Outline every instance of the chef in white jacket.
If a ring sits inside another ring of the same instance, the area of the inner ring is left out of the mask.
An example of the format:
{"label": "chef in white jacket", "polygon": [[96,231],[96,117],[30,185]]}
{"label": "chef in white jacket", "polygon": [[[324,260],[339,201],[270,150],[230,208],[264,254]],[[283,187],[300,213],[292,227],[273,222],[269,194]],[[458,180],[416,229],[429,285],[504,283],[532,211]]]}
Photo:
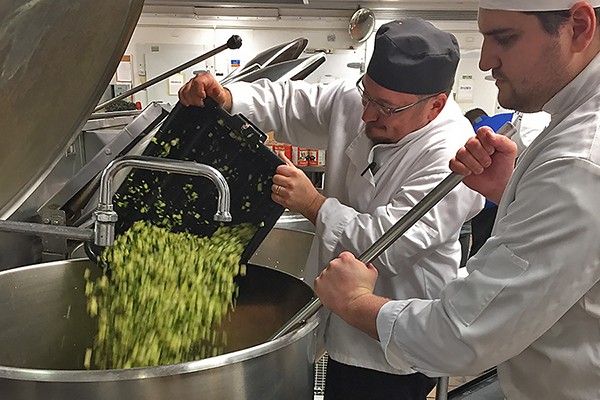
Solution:
{"label": "chef in white jacket", "polygon": [[[459,59],[459,48],[454,36],[441,31],[422,19],[406,19],[383,25],[377,32],[374,52],[366,74],[357,82],[336,82],[326,85],[312,85],[301,81],[274,83],[264,80],[252,84],[236,83],[223,90],[210,75],[199,75],[180,89],[180,99],[183,104],[202,105],[202,99],[208,94],[234,113],[242,113],[264,130],[274,130],[277,140],[311,148],[327,149],[324,193],[320,194],[302,171],[292,165],[280,166],[273,180],[273,199],[293,211],[301,212],[315,224],[315,238],[305,273],[310,284],[328,262],[344,250],[360,253],[366,250],[449,173],[448,161],[474,132],[456,103],[449,96]],[[440,287],[456,278],[461,254],[458,238],[461,225],[483,207],[483,198],[463,185],[454,190],[402,238],[374,262],[382,272],[375,291],[380,295],[398,298],[438,298]],[[325,324],[325,347],[329,354],[325,399],[333,399],[425,399],[436,381],[405,367],[390,366],[377,341],[332,314]]]}
{"label": "chef in white jacket", "polygon": [[457,154],[450,167],[465,176],[464,183],[500,204],[491,237],[467,264],[470,273],[467,278],[451,282],[443,289],[439,300],[397,298],[393,300],[373,294],[377,269],[359,262],[347,251],[332,262],[315,282],[315,290],[325,305],[344,319],[378,340],[390,366],[404,368],[408,365],[431,376],[476,374],[496,365],[501,386],[507,399],[600,400],[600,213],[598,209],[600,192],[600,0],[480,0],[479,27],[484,37],[480,62],[481,70],[491,70],[499,90],[499,102],[503,107],[526,112],[545,111],[551,115],[551,123],[525,150],[514,167],[516,145],[484,127]]}

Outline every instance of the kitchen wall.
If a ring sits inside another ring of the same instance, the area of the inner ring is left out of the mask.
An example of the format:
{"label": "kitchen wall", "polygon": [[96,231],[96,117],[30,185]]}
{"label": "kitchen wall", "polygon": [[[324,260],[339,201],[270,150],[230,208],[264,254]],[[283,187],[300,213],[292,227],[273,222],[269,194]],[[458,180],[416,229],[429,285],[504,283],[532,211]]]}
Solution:
{"label": "kitchen wall", "polygon": [[[312,82],[327,82],[333,79],[346,79],[354,81],[363,73],[358,68],[349,68],[347,64],[367,64],[373,48],[374,34],[363,44],[350,39],[347,28],[348,19],[339,17],[302,17],[272,18],[267,17],[218,19],[186,15],[161,15],[143,14],[137,26],[126,52],[132,59],[132,77],[134,86],[223,44],[234,34],[242,38],[243,46],[236,50],[226,50],[203,62],[182,72],[182,82],[189,80],[195,71],[206,70],[222,78],[233,70],[232,61],[238,60],[242,66],[259,52],[275,45],[301,37],[309,39],[307,54],[321,49],[327,52],[327,61],[305,80]],[[479,50],[482,40],[475,21],[432,21],[438,28],[454,33],[459,41],[462,55],[453,92],[464,112],[475,107],[483,108],[492,116],[497,110],[496,98],[497,92],[494,83],[485,79],[486,74],[478,69]],[[134,96],[144,106],[154,99],[174,104],[177,100],[175,83],[165,81]],[[376,21],[378,26],[388,21]]]}

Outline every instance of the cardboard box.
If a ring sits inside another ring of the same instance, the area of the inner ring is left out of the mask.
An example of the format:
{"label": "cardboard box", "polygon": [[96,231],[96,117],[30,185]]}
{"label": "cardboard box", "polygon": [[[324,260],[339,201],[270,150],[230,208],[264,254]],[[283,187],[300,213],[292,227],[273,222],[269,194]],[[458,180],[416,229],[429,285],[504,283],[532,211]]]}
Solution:
{"label": "cardboard box", "polygon": [[310,153],[310,149],[301,147],[292,146],[292,162],[297,166],[307,166],[309,165]]}
{"label": "cardboard box", "polygon": [[310,152],[309,162],[308,166],[324,166],[325,164],[325,159],[326,151],[324,150],[317,150],[311,149]]}
{"label": "cardboard box", "polygon": [[283,144],[273,144],[272,147],[274,152],[279,155],[281,151],[290,161],[293,157],[292,152],[292,147],[291,145]]}

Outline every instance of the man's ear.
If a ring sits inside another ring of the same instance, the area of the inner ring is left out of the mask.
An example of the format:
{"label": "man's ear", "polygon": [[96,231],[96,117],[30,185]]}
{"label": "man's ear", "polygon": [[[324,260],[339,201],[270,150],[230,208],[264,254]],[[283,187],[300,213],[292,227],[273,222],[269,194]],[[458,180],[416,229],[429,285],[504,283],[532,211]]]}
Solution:
{"label": "man's ear", "polygon": [[581,52],[588,48],[593,40],[598,28],[594,10],[589,3],[581,1],[573,5],[570,10],[571,14],[571,24],[572,36],[571,40],[572,44],[572,49],[577,52]]}
{"label": "man's ear", "polygon": [[432,102],[430,103],[431,105],[429,112],[428,118],[429,122],[433,121],[441,112],[445,105],[447,101],[448,97],[445,93],[441,93],[434,97]]}

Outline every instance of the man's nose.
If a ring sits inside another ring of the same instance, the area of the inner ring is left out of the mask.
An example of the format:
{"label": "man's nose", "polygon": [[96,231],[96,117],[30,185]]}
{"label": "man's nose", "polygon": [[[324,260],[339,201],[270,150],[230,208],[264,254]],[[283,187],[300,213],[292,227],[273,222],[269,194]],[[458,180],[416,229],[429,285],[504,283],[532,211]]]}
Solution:
{"label": "man's nose", "polygon": [[500,66],[500,60],[497,54],[494,50],[492,45],[490,45],[485,38],[482,45],[479,63],[479,67],[481,71],[486,71],[501,67]]}
{"label": "man's nose", "polygon": [[364,122],[370,122],[374,121],[378,119],[378,112],[373,104],[370,99],[363,103],[363,110],[362,117],[361,117]]}

